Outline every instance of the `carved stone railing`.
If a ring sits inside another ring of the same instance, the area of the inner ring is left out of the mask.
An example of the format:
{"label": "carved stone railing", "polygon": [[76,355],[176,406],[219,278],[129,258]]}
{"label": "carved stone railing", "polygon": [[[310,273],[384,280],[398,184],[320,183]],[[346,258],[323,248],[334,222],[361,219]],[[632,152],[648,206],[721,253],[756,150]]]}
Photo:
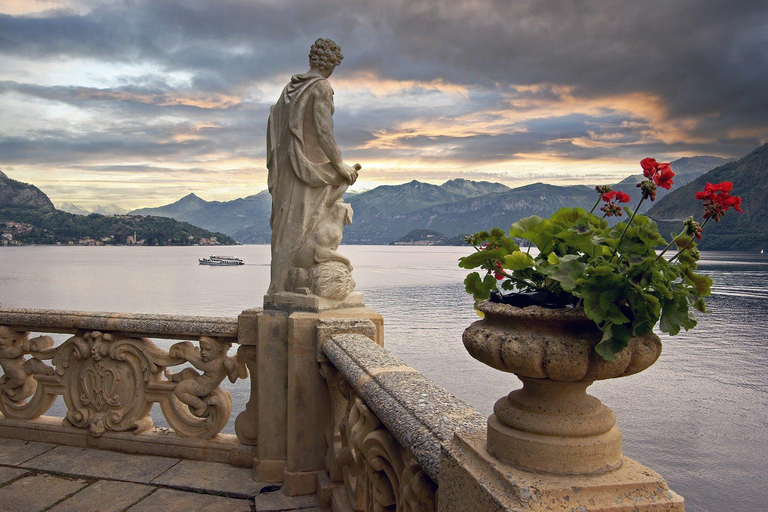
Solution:
{"label": "carved stone railing", "polygon": [[392,355],[368,337],[360,334],[340,334],[322,343],[321,351],[325,358],[321,363],[321,373],[328,384],[333,409],[332,422],[327,428],[328,450],[326,465],[330,479],[334,484],[331,497],[327,495],[324,509],[338,511],[437,511],[436,491],[440,482],[440,468],[441,446],[450,442],[456,432],[471,433],[484,430],[485,418],[442,388],[436,385]]}
{"label": "carved stone railing", "polygon": [[[92,438],[101,438],[106,432],[142,434],[153,427],[150,413],[153,403],[157,403],[169,425],[179,436],[202,440],[214,439],[228,423],[232,409],[232,397],[219,386],[226,377],[232,382],[248,377],[248,370],[241,358],[228,356],[227,351],[237,339],[238,318],[200,317],[12,309],[0,309],[0,362],[3,372],[0,382],[0,411],[6,420],[30,421],[40,417],[51,407],[57,395],[62,396],[67,410],[61,426],[87,431]],[[166,351],[157,346],[150,338],[181,339]],[[48,333],[70,334],[58,347]],[[46,333],[32,338],[30,333]]]}

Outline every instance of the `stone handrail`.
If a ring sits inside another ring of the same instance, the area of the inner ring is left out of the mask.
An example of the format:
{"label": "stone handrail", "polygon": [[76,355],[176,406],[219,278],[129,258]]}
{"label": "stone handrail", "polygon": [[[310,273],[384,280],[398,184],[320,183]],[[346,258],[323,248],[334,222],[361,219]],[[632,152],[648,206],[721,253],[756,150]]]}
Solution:
{"label": "stone handrail", "polygon": [[238,318],[220,317],[193,316],[123,313],[70,311],[39,309],[0,309],[0,324],[21,330],[52,333],[72,333],[77,330],[101,331],[134,336],[186,340],[197,340],[201,335],[227,339],[236,343],[238,331]]}
{"label": "stone handrail", "polygon": [[[51,407],[57,395],[63,396],[68,411],[62,425],[88,431],[96,439],[106,432],[146,432],[152,428],[150,412],[153,403],[157,402],[172,429],[184,438],[211,439],[216,437],[229,420],[232,408],[231,395],[219,387],[224,378],[233,381],[249,377],[246,365],[240,358],[228,356],[227,352],[233,342],[237,342],[238,318],[233,318],[19,309],[0,309],[0,360],[5,374],[0,379],[0,411],[6,419],[27,421],[40,417]],[[198,341],[199,348],[189,341],[180,341],[165,351],[153,343],[149,337]],[[48,335],[30,337],[30,332],[71,334],[68,339],[57,347]],[[187,363],[197,369],[185,367],[174,373],[170,368]]]}
{"label": "stone handrail", "polygon": [[470,434],[485,430],[486,419],[467,405],[404,363],[366,336],[358,334],[340,334],[323,343],[321,350],[328,360],[320,370],[329,385],[334,412],[334,424],[328,434],[329,450],[326,462],[331,479],[344,484],[345,493],[334,493],[335,510],[347,509],[337,503],[344,500],[352,510],[388,510],[391,506],[398,510],[436,510],[435,492],[440,482],[441,447],[452,440],[455,433]]}

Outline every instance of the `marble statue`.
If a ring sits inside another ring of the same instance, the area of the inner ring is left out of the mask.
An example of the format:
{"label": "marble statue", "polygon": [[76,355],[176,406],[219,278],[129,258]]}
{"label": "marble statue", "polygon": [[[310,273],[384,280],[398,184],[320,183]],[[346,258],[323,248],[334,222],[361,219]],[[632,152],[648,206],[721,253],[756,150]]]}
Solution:
{"label": "marble statue", "polygon": [[293,76],[270,112],[267,135],[268,188],[272,196],[271,280],[268,294],[291,292],[316,295],[323,298],[342,301],[353,291],[355,284],[351,276],[352,266],[349,260],[337,252],[342,237],[344,225],[351,223],[353,209],[341,199],[347,188],[357,180],[360,164],[352,166],[344,163],[333,133],[333,89],[327,80],[343,58],[340,47],[331,40],[320,38],[312,45],[309,56],[310,69],[306,73]]}

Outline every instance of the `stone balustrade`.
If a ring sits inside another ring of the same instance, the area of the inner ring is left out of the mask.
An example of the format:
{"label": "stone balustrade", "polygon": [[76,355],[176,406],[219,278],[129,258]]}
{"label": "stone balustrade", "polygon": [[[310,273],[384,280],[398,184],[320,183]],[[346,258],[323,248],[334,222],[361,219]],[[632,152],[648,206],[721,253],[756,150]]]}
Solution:
{"label": "stone balustrade", "polygon": [[[9,309],[0,309],[0,413],[0,437],[226,463],[253,468],[253,480],[279,484],[287,497],[316,494],[322,510],[338,512],[420,511],[424,512],[544,510],[683,511],[683,499],[671,492],[659,475],[623,455],[618,469],[595,475],[566,475],[526,470],[493,455],[487,447],[487,419],[383,348],[383,318],[365,307],[324,309],[302,304],[300,308],[248,309],[235,318]],[[235,421],[235,436],[220,433],[232,411],[232,396],[220,387],[223,380],[249,379],[251,397]],[[154,429],[149,411],[156,402],[172,429]],[[66,407],[65,418],[43,417],[57,396],[62,396]],[[152,339],[175,340],[167,351]],[[57,345],[49,334],[68,335]],[[232,344],[238,344],[237,356],[227,354]]]}
{"label": "stone balustrade", "polygon": [[322,363],[321,373],[328,383],[334,412],[327,436],[329,449],[326,461],[329,476],[337,485],[332,496],[333,510],[372,511],[376,510],[437,511],[436,491],[440,481],[440,462],[441,446],[450,442],[457,432],[472,433],[484,430],[486,419],[444,389],[434,384],[413,368],[406,365],[368,337],[358,334],[343,334],[335,336],[322,345],[322,352],[328,360]]}
{"label": "stone balustrade", "polygon": [[[238,340],[238,318],[232,318],[18,309],[0,309],[0,360],[4,374],[0,379],[0,432],[23,438],[86,446],[98,445],[128,451],[232,462],[242,465],[252,465],[252,448],[240,446],[235,437],[218,435],[228,422],[232,411],[232,397],[219,386],[226,377],[232,382],[249,377],[245,362],[226,353]],[[155,429],[149,412],[156,402],[175,435],[170,437],[166,431]],[[66,409],[65,418],[41,417],[50,409],[57,396],[62,396]],[[157,346],[151,338],[180,340],[166,351]],[[49,334],[65,334],[70,336],[57,346]],[[206,441],[215,439],[214,448],[206,447]]]}

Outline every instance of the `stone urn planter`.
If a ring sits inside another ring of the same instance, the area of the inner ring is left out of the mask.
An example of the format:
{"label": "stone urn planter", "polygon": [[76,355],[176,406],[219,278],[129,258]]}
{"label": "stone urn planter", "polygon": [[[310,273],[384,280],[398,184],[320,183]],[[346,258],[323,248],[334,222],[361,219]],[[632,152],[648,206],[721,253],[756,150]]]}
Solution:
{"label": "stone urn planter", "polygon": [[622,466],[621,434],[614,413],[597,399],[585,391],[596,380],[621,377],[640,372],[651,366],[661,354],[661,342],[653,332],[630,340],[630,344],[612,361],[604,361],[593,348],[601,339],[601,332],[580,308],[548,309],[536,306],[522,308],[486,301],[477,306],[486,316],[473,324],[464,331],[463,342],[472,357],[494,368],[516,374],[523,383],[523,387],[498,400],[488,421],[487,449],[495,457],[520,469],[559,475],[587,475],[604,473]]}

